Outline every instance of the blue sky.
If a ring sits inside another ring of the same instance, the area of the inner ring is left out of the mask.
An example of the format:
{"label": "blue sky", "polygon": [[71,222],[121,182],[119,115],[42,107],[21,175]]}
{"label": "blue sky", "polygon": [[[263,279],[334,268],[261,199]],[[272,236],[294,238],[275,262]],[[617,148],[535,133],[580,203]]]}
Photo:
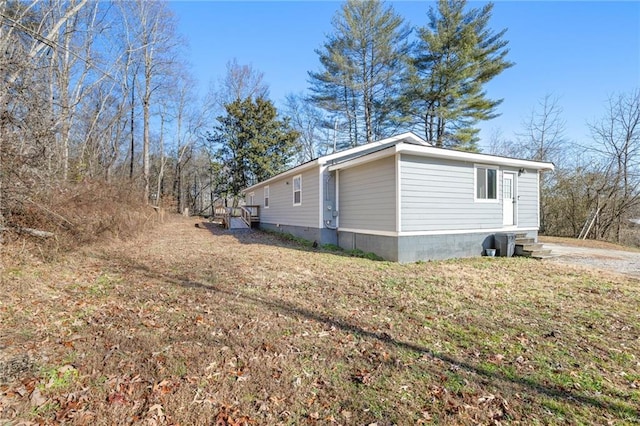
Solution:
{"label": "blue sky", "polygon": [[[494,130],[499,129],[505,138],[512,138],[539,100],[548,94],[558,98],[566,124],[566,137],[581,144],[589,141],[588,123],[603,116],[607,99],[611,95],[640,88],[640,2],[512,1],[496,1],[490,26],[496,31],[507,28],[506,38],[509,42],[509,59],[517,64],[504,72],[486,86],[490,98],[503,98],[504,102],[499,108],[500,117],[482,124],[481,148]],[[233,1],[175,1],[170,4],[179,19],[179,31],[189,43],[187,55],[202,94],[208,90],[209,84],[224,75],[226,63],[235,57],[240,64],[249,64],[263,72],[270,87],[271,98],[279,107],[286,94],[304,91],[308,88],[308,70],[320,70],[316,52],[332,29],[331,19],[343,3],[332,1],[265,1],[255,2]],[[424,26],[431,1],[390,1],[390,5],[412,25]],[[470,2],[469,6],[480,7],[482,3]]]}

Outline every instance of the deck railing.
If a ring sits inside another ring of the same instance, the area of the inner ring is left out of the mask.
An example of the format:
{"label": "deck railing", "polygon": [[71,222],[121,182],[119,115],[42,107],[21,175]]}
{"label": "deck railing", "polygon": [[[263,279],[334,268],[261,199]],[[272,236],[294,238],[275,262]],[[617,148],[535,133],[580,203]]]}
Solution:
{"label": "deck railing", "polygon": [[243,206],[235,208],[229,207],[216,207],[214,210],[214,217],[221,220],[224,227],[230,230],[231,226],[231,217],[239,217],[246,223],[249,228],[253,228],[254,224],[259,223],[259,205],[250,205],[248,206]]}
{"label": "deck railing", "polygon": [[243,220],[249,228],[253,227],[255,223],[259,223],[260,219],[259,218],[259,211],[260,205],[248,205],[240,207],[241,212],[241,216]]}

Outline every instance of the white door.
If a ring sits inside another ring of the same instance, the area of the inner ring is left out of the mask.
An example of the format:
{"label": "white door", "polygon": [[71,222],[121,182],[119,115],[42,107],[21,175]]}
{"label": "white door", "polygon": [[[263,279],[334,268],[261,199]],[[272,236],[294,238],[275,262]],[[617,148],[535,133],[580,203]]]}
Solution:
{"label": "white door", "polygon": [[515,174],[513,173],[504,172],[503,175],[502,189],[503,199],[503,225],[510,226],[515,225]]}

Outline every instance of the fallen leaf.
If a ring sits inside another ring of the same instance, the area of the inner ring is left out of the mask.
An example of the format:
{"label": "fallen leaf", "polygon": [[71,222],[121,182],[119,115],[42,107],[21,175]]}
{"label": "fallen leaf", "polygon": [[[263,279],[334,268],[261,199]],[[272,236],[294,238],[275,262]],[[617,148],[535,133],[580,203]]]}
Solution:
{"label": "fallen leaf", "polygon": [[35,407],[39,407],[45,404],[48,400],[48,399],[41,394],[40,390],[36,387],[32,392],[30,396],[30,401],[31,405]]}
{"label": "fallen leaf", "polygon": [[107,397],[107,401],[111,404],[126,404],[126,396],[121,393],[112,393]]}
{"label": "fallen leaf", "polygon": [[156,411],[158,417],[162,417],[164,416],[163,409],[162,405],[158,404],[155,404],[151,406],[148,411],[149,414],[152,414],[153,411]]}

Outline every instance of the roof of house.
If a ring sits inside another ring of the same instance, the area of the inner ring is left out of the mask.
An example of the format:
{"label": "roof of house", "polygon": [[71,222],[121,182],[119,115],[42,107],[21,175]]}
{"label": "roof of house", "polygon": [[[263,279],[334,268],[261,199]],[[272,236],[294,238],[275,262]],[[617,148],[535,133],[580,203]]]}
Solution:
{"label": "roof of house", "polygon": [[553,170],[555,166],[551,163],[527,160],[477,153],[435,147],[410,131],[399,135],[320,157],[299,165],[275,176],[245,189],[243,192],[249,191],[256,187],[287,176],[298,174],[305,170],[322,165],[328,165],[330,171],[344,169],[400,153],[435,158],[471,162],[479,164],[506,166],[539,170]]}

